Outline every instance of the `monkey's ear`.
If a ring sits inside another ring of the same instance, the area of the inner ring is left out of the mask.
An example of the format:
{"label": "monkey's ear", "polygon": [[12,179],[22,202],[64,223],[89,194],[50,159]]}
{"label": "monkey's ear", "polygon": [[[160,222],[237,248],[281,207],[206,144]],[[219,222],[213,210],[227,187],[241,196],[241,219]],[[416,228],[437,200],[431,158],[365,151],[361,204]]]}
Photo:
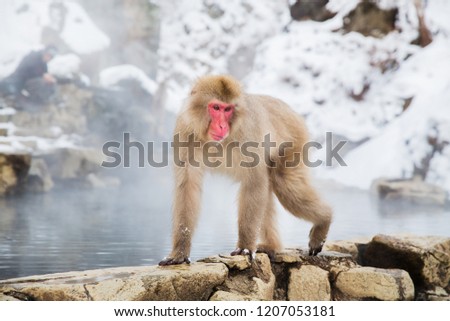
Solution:
{"label": "monkey's ear", "polygon": [[196,94],[197,92],[197,91],[193,89],[190,94],[192,96]]}

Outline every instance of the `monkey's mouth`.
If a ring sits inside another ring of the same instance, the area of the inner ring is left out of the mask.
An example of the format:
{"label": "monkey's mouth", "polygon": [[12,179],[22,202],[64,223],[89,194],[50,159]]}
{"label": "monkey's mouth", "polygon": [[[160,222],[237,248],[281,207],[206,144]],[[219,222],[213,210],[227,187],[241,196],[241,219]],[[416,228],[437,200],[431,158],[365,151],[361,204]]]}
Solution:
{"label": "monkey's mouth", "polygon": [[224,137],[220,135],[212,134],[209,135],[214,139],[214,140],[219,141],[223,139]]}
{"label": "monkey's mouth", "polygon": [[221,141],[226,138],[227,135],[219,135],[211,133],[210,134],[211,138],[216,141]]}

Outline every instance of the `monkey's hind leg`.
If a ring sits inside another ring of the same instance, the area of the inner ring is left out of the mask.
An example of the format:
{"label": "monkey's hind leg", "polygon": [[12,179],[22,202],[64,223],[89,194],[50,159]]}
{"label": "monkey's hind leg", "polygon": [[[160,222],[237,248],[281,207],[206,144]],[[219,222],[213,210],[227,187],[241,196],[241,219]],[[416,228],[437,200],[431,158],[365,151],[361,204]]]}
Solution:
{"label": "monkey's hind leg", "polygon": [[261,228],[261,236],[260,234],[261,242],[257,246],[257,252],[266,253],[273,262],[275,257],[275,253],[281,250],[281,243],[279,239],[279,236],[276,223],[276,211],[273,192],[270,188],[267,205],[265,212]]}
{"label": "monkey's hind leg", "polygon": [[269,182],[268,175],[260,171],[261,172],[254,172],[254,175],[249,175],[249,177],[256,177],[257,185],[250,179],[241,183],[239,197],[238,230],[239,235],[236,249],[230,255],[250,255],[250,260],[254,260],[257,247],[256,245],[264,217],[265,210],[268,202],[266,197],[269,191]]}
{"label": "monkey's hind leg", "polygon": [[321,251],[327,236],[332,219],[332,210],[327,204],[323,203],[318,195],[310,183],[304,168],[285,168],[276,173],[272,176],[275,193],[283,206],[296,217],[302,218],[313,223],[312,227],[309,234],[309,255],[316,255]]}

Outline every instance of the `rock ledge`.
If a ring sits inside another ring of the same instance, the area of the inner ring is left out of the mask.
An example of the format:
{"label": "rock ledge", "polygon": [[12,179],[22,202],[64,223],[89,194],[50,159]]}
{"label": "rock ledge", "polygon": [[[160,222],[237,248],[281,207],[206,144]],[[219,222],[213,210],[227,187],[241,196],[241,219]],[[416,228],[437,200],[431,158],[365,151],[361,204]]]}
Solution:
{"label": "rock ledge", "polygon": [[340,251],[325,251],[316,257],[309,257],[301,249],[287,249],[277,254],[272,263],[266,254],[258,254],[252,263],[247,257],[222,255],[209,257],[188,265],[164,267],[155,266],[125,267],[25,277],[0,281],[0,301],[13,300],[123,300],[131,301],[146,300],[322,300],[450,300],[450,238],[377,235],[371,239],[348,241],[327,242],[326,248]]}

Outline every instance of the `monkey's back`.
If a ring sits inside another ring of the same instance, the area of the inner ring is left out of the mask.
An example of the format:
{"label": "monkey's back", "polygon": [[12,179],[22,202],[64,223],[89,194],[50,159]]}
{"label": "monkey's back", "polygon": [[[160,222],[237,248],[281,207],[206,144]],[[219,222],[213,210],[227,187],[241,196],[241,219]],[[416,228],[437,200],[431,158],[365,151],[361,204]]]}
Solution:
{"label": "monkey's back", "polygon": [[260,120],[264,125],[269,124],[269,132],[258,133],[263,136],[269,133],[271,136],[271,141],[277,143],[277,146],[285,142],[292,142],[293,146],[296,151],[302,148],[304,144],[308,141],[308,134],[304,119],[282,100],[266,95],[247,94],[248,106],[251,108],[255,109],[252,114],[262,118]]}

